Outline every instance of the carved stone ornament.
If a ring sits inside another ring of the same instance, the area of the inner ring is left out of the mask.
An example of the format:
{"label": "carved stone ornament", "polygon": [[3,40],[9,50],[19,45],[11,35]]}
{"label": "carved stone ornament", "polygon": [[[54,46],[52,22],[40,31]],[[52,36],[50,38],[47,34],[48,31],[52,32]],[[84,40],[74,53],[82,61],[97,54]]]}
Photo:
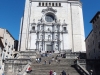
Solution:
{"label": "carved stone ornament", "polygon": [[50,11],[54,13],[58,12],[56,11],[58,10],[51,8],[53,7],[47,7],[47,9],[43,9],[42,12],[43,13],[49,12]]}

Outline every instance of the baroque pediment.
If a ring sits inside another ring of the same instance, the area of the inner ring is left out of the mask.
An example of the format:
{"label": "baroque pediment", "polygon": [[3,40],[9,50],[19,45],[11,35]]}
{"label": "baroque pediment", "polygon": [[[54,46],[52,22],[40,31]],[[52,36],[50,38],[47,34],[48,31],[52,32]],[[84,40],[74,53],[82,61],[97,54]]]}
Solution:
{"label": "baroque pediment", "polygon": [[48,7],[47,9],[43,9],[42,12],[42,13],[51,12],[56,13],[57,11],[58,10],[51,8],[53,7]]}

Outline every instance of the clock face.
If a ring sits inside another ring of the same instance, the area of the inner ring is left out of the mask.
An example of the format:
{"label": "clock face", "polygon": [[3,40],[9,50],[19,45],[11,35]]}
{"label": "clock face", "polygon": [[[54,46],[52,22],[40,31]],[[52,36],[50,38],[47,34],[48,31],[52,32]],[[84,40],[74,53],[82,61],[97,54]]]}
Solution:
{"label": "clock face", "polygon": [[48,14],[45,16],[45,20],[48,22],[53,22],[54,20],[54,16],[50,14]]}

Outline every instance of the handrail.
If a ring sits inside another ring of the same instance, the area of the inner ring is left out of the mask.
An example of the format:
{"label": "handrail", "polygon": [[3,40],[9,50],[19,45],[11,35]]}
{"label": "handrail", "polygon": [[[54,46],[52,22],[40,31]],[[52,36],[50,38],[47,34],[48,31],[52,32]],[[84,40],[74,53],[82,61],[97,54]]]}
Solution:
{"label": "handrail", "polygon": [[77,59],[74,63],[76,68],[84,75],[85,74],[86,75],[90,75],[90,74],[85,68],[80,65],[81,63],[80,64],[78,60]]}

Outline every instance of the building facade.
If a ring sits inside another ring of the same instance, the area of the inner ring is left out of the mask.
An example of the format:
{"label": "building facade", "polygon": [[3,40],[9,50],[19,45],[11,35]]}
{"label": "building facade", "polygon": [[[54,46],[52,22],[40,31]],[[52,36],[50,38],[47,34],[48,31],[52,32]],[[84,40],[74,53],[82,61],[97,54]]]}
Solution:
{"label": "building facade", "polygon": [[93,29],[92,30],[88,36],[85,41],[86,41],[86,47],[87,59],[100,59],[100,12],[97,12],[96,14],[91,21]]}
{"label": "building facade", "polygon": [[[15,40],[11,34],[10,34],[8,30],[1,28],[0,29],[0,55],[1,65],[3,64],[5,59],[8,58],[14,58],[13,52],[15,51],[14,46],[14,40]],[[0,66],[0,67],[1,67],[2,66]]]}
{"label": "building facade", "polygon": [[60,52],[64,50],[65,51],[69,51],[69,50],[73,52],[85,51],[84,33],[84,27],[83,18],[82,9],[82,5],[80,1],[81,0],[26,0],[25,7],[24,15],[21,19],[20,31],[19,38],[19,50],[23,51],[28,50],[32,50],[39,51],[43,53],[48,51],[53,52],[59,53]]}
{"label": "building facade", "polygon": [[93,30],[92,28],[92,30],[88,36],[85,41],[86,41],[86,51],[87,58],[87,62],[86,66],[87,64],[87,69],[88,71],[92,70],[93,71],[93,75],[100,75],[100,11],[98,11],[95,16],[94,16],[90,22],[91,23],[92,23]]}

